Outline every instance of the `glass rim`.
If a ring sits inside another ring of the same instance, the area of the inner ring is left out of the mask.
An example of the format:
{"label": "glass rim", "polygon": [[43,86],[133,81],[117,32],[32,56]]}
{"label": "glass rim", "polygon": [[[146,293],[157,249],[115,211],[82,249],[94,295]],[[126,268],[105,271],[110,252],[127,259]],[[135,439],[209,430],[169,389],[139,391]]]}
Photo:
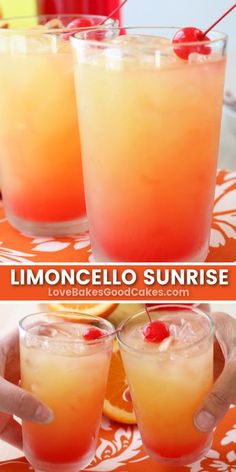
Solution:
{"label": "glass rim", "polygon": [[[94,345],[101,344],[105,341],[109,339],[113,339],[115,335],[115,328],[111,322],[103,318],[98,316],[81,313],[78,311],[71,311],[60,310],[52,312],[48,311],[32,313],[23,317],[22,319],[18,321],[18,327],[20,332],[23,332],[43,341],[49,341],[53,344],[72,344],[70,343],[81,345]],[[62,323],[68,323],[78,325],[80,324],[78,320],[75,322],[66,320],[56,315],[56,313],[63,314],[67,316],[71,314],[76,316],[80,315],[86,319],[91,320],[98,321],[106,326],[110,330],[105,335],[95,340],[69,339],[55,339],[49,336],[41,335],[34,333],[30,333],[30,327],[24,326],[25,322],[34,317],[42,318],[46,316],[50,316],[53,317]]]}
{"label": "glass rim", "polygon": [[[130,31],[139,29],[142,30],[157,30],[161,31],[166,30],[179,31],[183,27],[167,26],[149,26],[119,26],[117,27],[113,26],[109,26],[105,28],[101,25],[102,26],[96,25],[83,31],[76,32],[72,34],[70,40],[73,42],[83,44],[83,43],[92,45],[96,46],[100,45],[106,47],[112,47],[118,49],[124,49],[132,47],[132,45],[123,45],[120,43],[113,43],[112,40],[108,40],[100,41],[92,39],[87,38],[83,39],[82,35],[86,33],[86,31],[101,32],[103,30],[107,32],[112,31],[120,31],[125,30]],[[185,47],[203,45],[205,46],[217,43],[221,41],[227,43],[228,38],[227,34],[217,30],[212,29],[212,33],[219,35],[219,37],[202,41],[188,42],[179,42],[175,44],[171,42],[170,43],[154,45],[140,45],[141,48],[146,49],[163,49]]]}
{"label": "glass rim", "polygon": [[[209,329],[207,333],[206,333],[197,340],[188,345],[184,347],[170,348],[169,352],[174,353],[185,352],[201,343],[215,333],[215,324],[213,318],[208,314],[192,305],[188,307],[183,304],[162,304],[164,305],[159,305],[151,307],[149,311],[160,311],[164,308],[165,309],[171,307],[181,308],[186,310],[188,309],[195,313],[199,314],[208,320],[209,325]],[[135,353],[148,355],[153,356],[158,356],[162,357],[166,353],[160,352],[150,352],[150,350],[144,350],[140,351],[140,349],[132,346],[123,340],[121,335],[122,331],[126,324],[128,324],[133,318],[138,317],[146,313],[147,311],[143,310],[133,315],[132,315],[125,320],[121,321],[117,329],[116,336],[120,344],[129,350]]]}
{"label": "glass rim", "polygon": [[[60,14],[40,14],[21,16],[1,18],[0,20],[5,22],[31,20],[39,18],[48,18],[48,21],[64,18],[83,18],[94,19],[107,20],[113,22],[114,26],[110,24],[109,27],[112,28],[117,29],[119,24],[118,20],[114,18],[109,18],[105,15],[87,14],[72,13]],[[57,34],[70,32],[70,28],[66,26],[62,28],[51,28],[47,30],[39,29],[35,28],[33,27],[24,27],[20,28],[16,27],[10,28],[0,28],[0,33],[7,34],[19,32],[24,33],[29,32],[32,34]],[[91,29],[98,29],[99,24],[85,27],[77,27],[78,30],[85,31]],[[101,24],[100,27],[105,30],[105,24]],[[38,26],[45,26],[39,24]]]}

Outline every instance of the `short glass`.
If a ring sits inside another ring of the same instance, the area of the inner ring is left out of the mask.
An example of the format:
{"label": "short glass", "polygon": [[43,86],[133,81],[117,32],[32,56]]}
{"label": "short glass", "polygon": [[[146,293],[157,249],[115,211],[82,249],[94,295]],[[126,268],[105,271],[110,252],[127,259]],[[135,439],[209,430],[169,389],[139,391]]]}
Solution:
{"label": "short glass", "polygon": [[[212,433],[202,433],[195,428],[193,420],[194,415],[213,385],[213,350],[214,328],[213,322],[207,314],[195,308],[177,305],[175,311],[171,311],[168,305],[148,309],[153,320],[159,319],[174,327],[176,331],[182,329],[181,337],[176,346],[163,346],[160,352],[157,344],[144,340],[142,333],[143,327],[148,321],[146,312],[141,312],[131,317],[122,323],[118,332],[119,343],[139,428],[146,451],[156,461],[167,465],[180,466],[192,463],[200,459],[208,450],[212,441]],[[189,330],[196,334],[189,337]]]}
{"label": "short glass", "polygon": [[[54,419],[50,424],[44,425],[23,421],[23,444],[25,456],[36,471],[51,472],[77,472],[87,466],[92,460],[96,450],[96,446],[102,411],[113,341],[114,328],[108,321],[96,317],[76,314],[77,320],[76,324],[46,313],[40,313],[25,317],[20,323],[21,386],[50,407],[54,414]],[[81,334],[91,325],[104,330],[107,335],[94,341],[86,341]]]}
{"label": "short glass", "polygon": [[[192,52],[186,61],[177,56],[171,40],[176,32],[175,28],[142,27],[120,29],[120,36],[110,40],[99,40],[102,34],[89,31],[75,35],[72,39],[75,56],[75,77],[77,91],[85,191],[93,252],[96,261],[135,262],[167,262],[204,261],[207,256],[214,198],[225,72],[227,38],[223,34],[212,32],[206,46],[212,50],[208,56]],[[190,45],[184,43],[177,46],[186,52]],[[191,44],[196,48],[202,46],[203,42]]]}
{"label": "short glass", "polygon": [[[8,19],[9,29],[0,29],[0,130],[1,176],[4,206],[8,220],[13,226],[22,232],[39,236],[53,236],[68,235],[88,229],[87,223],[80,153],[80,141],[78,129],[73,72],[73,62],[69,40],[65,40],[62,31],[67,31],[67,25],[74,19],[89,18],[93,26],[105,21],[107,17],[97,16],[66,15],[48,16]],[[107,20],[107,25],[116,25],[115,20]],[[51,25],[46,31],[43,27],[49,20]]]}

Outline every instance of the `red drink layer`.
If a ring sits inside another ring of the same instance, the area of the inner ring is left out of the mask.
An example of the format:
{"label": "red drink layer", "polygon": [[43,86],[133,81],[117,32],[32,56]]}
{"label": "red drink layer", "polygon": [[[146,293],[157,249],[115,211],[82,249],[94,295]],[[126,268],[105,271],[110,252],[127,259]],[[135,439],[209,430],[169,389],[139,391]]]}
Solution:
{"label": "red drink layer", "polygon": [[[38,10],[39,14],[63,14],[68,13],[91,14],[108,15],[120,4],[120,0],[38,0]],[[114,17],[120,21],[120,11],[118,11]]]}

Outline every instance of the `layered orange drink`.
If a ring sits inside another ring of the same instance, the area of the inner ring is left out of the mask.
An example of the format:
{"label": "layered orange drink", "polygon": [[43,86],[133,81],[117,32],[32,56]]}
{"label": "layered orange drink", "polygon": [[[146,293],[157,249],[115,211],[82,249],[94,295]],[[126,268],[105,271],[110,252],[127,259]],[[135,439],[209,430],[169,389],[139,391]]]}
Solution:
{"label": "layered orange drink", "polygon": [[[0,29],[0,129],[1,181],[5,211],[10,223],[22,232],[38,235],[66,235],[87,229],[87,225],[80,151],[80,141],[78,129],[73,74],[73,64],[68,31],[77,31],[81,28],[96,25],[107,18],[98,16],[73,16],[65,15],[58,18],[47,16],[9,20],[9,29]],[[113,20],[109,20],[108,24],[114,24]]]}
{"label": "layered orange drink", "polygon": [[202,312],[194,308],[178,307],[173,311],[166,307],[149,308],[153,325],[150,330],[146,313],[141,313],[130,318],[124,322],[118,335],[123,360],[140,431],[145,448],[150,456],[156,461],[170,465],[180,466],[192,463],[199,459],[210,447],[212,439],[212,434],[199,432],[194,425],[194,415],[201,406],[213,383],[213,325],[209,317]]}
{"label": "layered orange drink", "polygon": [[55,417],[50,424],[44,425],[35,424],[23,421],[23,434],[24,452],[26,457],[35,470],[47,472],[77,472],[87,466],[91,461],[95,453],[104,399],[113,339],[113,327],[109,322],[90,316],[79,316],[77,312],[78,323],[67,322],[48,314],[29,315],[20,324],[21,386],[50,407]]}
{"label": "layered orange drink", "polygon": [[143,29],[127,28],[116,38],[99,41],[99,33],[87,32],[72,38],[75,55],[75,70],[86,199],[94,256],[97,261],[136,261],[140,262],[169,261],[204,261],[207,257],[214,196],[225,70],[225,56],[226,38],[213,32],[207,50],[210,54],[191,53],[186,61],[177,55],[170,38],[174,35],[175,30],[156,28]]}

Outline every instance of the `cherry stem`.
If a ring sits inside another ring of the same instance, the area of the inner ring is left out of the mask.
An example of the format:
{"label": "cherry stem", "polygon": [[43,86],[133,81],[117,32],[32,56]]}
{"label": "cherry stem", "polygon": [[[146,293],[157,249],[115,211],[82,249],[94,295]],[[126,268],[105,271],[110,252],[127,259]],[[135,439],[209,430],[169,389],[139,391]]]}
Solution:
{"label": "cherry stem", "polygon": [[112,18],[119,10],[123,8],[123,6],[129,1],[127,0],[123,0],[123,2],[119,5],[110,13],[108,17],[107,16],[104,20],[103,19],[101,23],[99,23],[99,26],[103,25],[107,20]]}
{"label": "cherry stem", "polygon": [[121,331],[121,328],[119,327],[115,329],[113,330],[115,331],[112,331],[104,336],[104,337],[108,336],[115,335]]}
{"label": "cherry stem", "polygon": [[146,304],[144,304],[145,311],[148,317],[150,323],[152,323],[152,321],[148,308]]}
{"label": "cherry stem", "polygon": [[203,33],[203,37],[207,35],[220,21],[224,18],[235,8],[236,8],[236,3],[231,7],[216,21],[204,32]]}

